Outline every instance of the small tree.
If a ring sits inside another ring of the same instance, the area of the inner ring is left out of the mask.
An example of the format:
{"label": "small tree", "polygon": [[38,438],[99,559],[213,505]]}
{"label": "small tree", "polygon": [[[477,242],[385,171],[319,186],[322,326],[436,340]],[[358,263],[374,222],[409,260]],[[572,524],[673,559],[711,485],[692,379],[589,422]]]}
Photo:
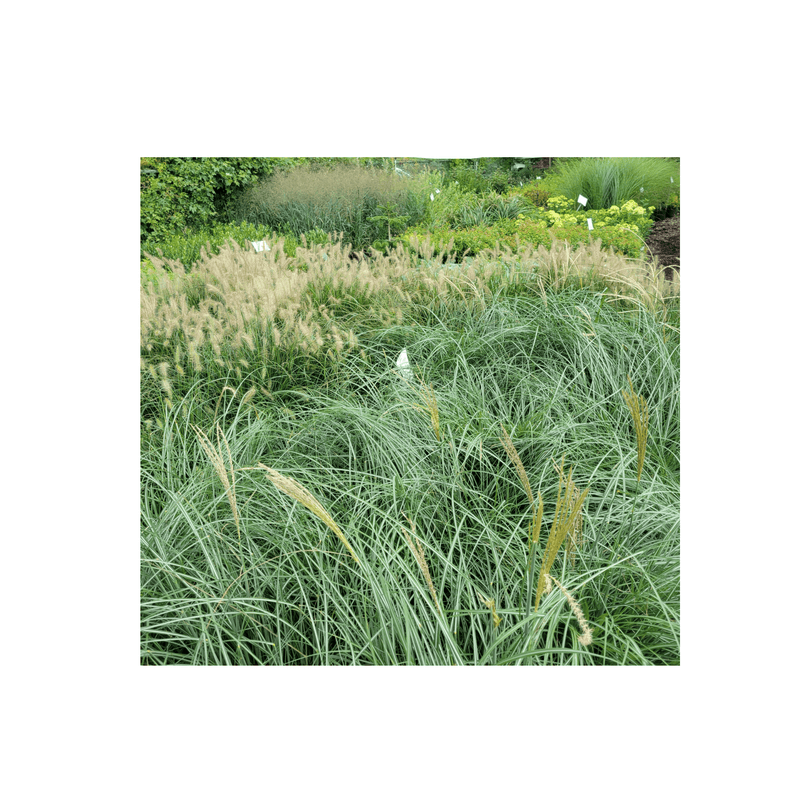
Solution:
{"label": "small tree", "polygon": [[389,203],[377,206],[381,214],[374,216],[368,218],[373,222],[385,223],[387,225],[388,241],[392,240],[391,226],[393,223],[396,227],[401,227],[409,221],[410,217],[397,214],[396,203]]}

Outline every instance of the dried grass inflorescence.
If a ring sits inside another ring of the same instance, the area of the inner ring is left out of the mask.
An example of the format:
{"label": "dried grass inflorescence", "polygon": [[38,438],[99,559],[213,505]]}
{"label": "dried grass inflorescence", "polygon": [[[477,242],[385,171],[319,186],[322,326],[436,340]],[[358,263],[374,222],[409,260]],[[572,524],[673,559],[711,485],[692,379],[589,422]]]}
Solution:
{"label": "dried grass inflorescence", "polygon": [[564,241],[554,241],[549,249],[541,245],[519,253],[520,260],[535,260],[540,275],[548,286],[557,290],[574,281],[584,286],[593,283],[610,287],[609,299],[632,300],[641,303],[652,310],[663,305],[670,298],[678,296],[680,292],[680,280],[667,281],[664,276],[664,271],[643,259],[632,259],[602,247],[602,241],[596,237],[589,245],[581,244],[574,248]]}
{"label": "dried grass inflorescence", "polygon": [[577,601],[567,591],[556,578],[548,574],[546,578],[545,594],[551,591],[553,582],[557,586],[564,595],[579,624],[581,630],[581,634],[578,639],[579,643],[588,647],[592,642],[592,635],[593,631],[588,625],[581,608]]}
{"label": "dried grass inflorescence", "polygon": [[502,619],[497,613],[495,606],[495,602],[493,598],[485,598],[479,593],[481,592],[476,592],[479,598],[489,609],[491,613],[494,626],[496,628],[498,627]]}
{"label": "dried grass inflorescence", "polygon": [[432,428],[438,441],[441,441],[440,430],[439,412],[436,397],[433,388],[420,380],[421,385],[420,394],[424,402],[424,406],[414,404],[413,408],[423,413],[427,413],[430,416]]}
{"label": "dried grass inflorescence", "polygon": [[[583,523],[582,514],[579,513],[576,517],[574,522],[569,529],[565,549],[565,554],[572,559],[572,563],[575,564],[575,552],[583,541]],[[562,461],[560,465],[553,460],[554,467],[559,475],[560,481],[563,481],[565,486],[565,494],[568,502],[572,507],[577,503],[580,497],[580,491],[574,482],[571,477],[571,470],[569,475],[565,476],[563,468],[564,459],[562,456]]]}
{"label": "dried grass inflorescence", "polygon": [[[232,510],[239,540],[241,540],[240,524],[235,492],[235,476],[229,444],[218,422],[217,425],[217,446],[215,447],[206,434],[196,426],[192,425],[203,449],[208,456],[224,488]],[[224,443],[230,467],[230,478],[229,478],[223,455],[222,444]]]}
{"label": "dried grass inflorescence", "polygon": [[572,467],[564,477],[562,457],[562,463],[559,473],[559,482],[558,493],[552,526],[545,545],[545,549],[540,570],[535,602],[534,611],[538,610],[539,601],[546,588],[546,579],[555,560],[557,553],[565,539],[569,536],[575,537],[577,542],[577,533],[582,523],[581,515],[583,503],[589,491],[589,486],[581,493],[577,495],[572,491]]}
{"label": "dried grass inflorescence", "polygon": [[360,346],[351,326],[341,321],[340,305],[356,305],[362,314],[385,326],[403,323],[403,304],[434,297],[441,299],[455,293],[443,279],[438,261],[420,269],[416,254],[397,249],[387,254],[374,253],[371,259],[351,259],[351,248],[338,237],[323,245],[298,248],[296,257],[287,257],[280,240],[266,253],[245,249],[230,240],[217,255],[209,256],[204,252],[190,274],[180,263],[153,257],[155,281],[145,281],[141,288],[140,312],[141,348],[146,363],[153,363],[166,348],[175,373],[187,369],[197,373],[213,363],[233,371],[246,369],[256,360],[267,362],[276,349],[326,353],[332,358]]}
{"label": "dried grass inflorescence", "polygon": [[646,401],[643,396],[635,394],[633,388],[630,376],[628,376],[628,381],[630,389],[630,393],[622,390],[623,397],[632,415],[637,441],[637,482],[641,479],[646,449],[649,418],[649,413]]}
{"label": "dried grass inflorescence", "polygon": [[257,467],[265,470],[270,481],[281,491],[304,506],[329,527],[339,538],[345,546],[354,560],[361,564],[350,544],[339,527],[325,508],[309,491],[295,480],[276,471],[258,462]]}
{"label": "dried grass inflorescence", "polygon": [[514,465],[533,510],[534,516],[529,525],[528,562],[528,572],[532,566],[532,553],[533,544],[538,543],[543,515],[543,502],[541,493],[537,493],[538,499],[538,508],[534,499],[533,494],[527,474],[520,457],[507,431],[501,423],[502,434],[500,441],[509,457]]}
{"label": "dried grass inflorescence", "polygon": [[412,535],[404,528],[402,528],[407,542],[410,548],[427,584],[435,605],[440,614],[443,613],[439,605],[436,593],[425,556],[424,550],[415,532],[415,523],[404,514],[410,525],[413,533],[416,544],[412,540]]}

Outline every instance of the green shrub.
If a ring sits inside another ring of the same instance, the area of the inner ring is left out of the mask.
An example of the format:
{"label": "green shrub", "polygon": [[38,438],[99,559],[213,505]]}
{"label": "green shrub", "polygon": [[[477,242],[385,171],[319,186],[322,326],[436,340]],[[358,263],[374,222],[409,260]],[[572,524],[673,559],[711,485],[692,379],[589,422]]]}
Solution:
{"label": "green shrub", "polygon": [[461,191],[478,194],[491,190],[492,186],[490,181],[481,170],[482,159],[452,159],[447,162],[445,174],[445,181],[448,186],[458,186]]}
{"label": "green shrub", "polygon": [[140,186],[141,206],[140,235],[141,241],[158,241],[172,233],[198,229],[217,221],[229,221],[230,208],[237,193],[257,180],[278,170],[299,163],[301,159],[291,158],[148,158],[140,160]]}
{"label": "green shrub", "polygon": [[[170,261],[178,261],[188,269],[195,265],[201,258],[201,252],[204,247],[208,255],[216,255],[226,241],[233,240],[241,247],[250,247],[249,242],[265,240],[272,244],[279,238],[284,238],[284,249],[287,255],[294,257],[299,241],[290,234],[277,234],[265,226],[254,225],[250,223],[228,223],[209,226],[195,233],[179,234],[175,233],[164,236],[160,241],[154,239],[146,241],[143,247],[143,255],[148,254],[161,257]],[[142,262],[150,263],[144,256]]]}
{"label": "green shrub", "polygon": [[515,187],[508,191],[510,196],[519,196],[525,199],[529,204],[534,206],[545,207],[550,194],[542,186],[541,181],[534,180],[529,183],[525,184],[521,187]]}
{"label": "green shrub", "polygon": [[426,205],[425,216],[421,221],[422,225],[433,230],[454,228],[459,226],[463,210],[475,206],[476,198],[474,193],[458,185],[450,184],[439,189],[431,183],[429,194],[425,197]]}
{"label": "green shrub", "polygon": [[501,220],[492,225],[478,225],[462,229],[437,229],[429,230],[421,226],[409,229],[399,238],[408,247],[413,237],[423,239],[430,234],[434,254],[439,255],[448,251],[448,246],[452,240],[451,259],[460,260],[468,254],[474,255],[484,250],[491,249],[499,245],[508,247],[516,254],[520,248],[530,244],[549,247],[553,240],[565,241],[575,248],[581,243],[589,244],[592,239],[600,239],[604,247],[612,247],[615,251],[632,258],[640,257],[644,236],[631,225],[616,225],[611,222],[599,219],[592,232],[587,228],[585,211],[581,213],[584,219],[572,222],[569,218],[559,218],[555,225],[546,220],[523,216],[514,220]]}
{"label": "green shrub", "polygon": [[548,197],[546,210],[535,209],[530,216],[546,221],[549,226],[556,227],[567,225],[580,225],[588,227],[587,220],[591,218],[595,228],[610,227],[625,227],[630,229],[642,238],[646,238],[652,226],[652,215],[655,207],[651,206],[646,208],[637,204],[635,200],[630,200],[619,206],[613,205],[607,209],[598,209],[587,211],[562,195]]}

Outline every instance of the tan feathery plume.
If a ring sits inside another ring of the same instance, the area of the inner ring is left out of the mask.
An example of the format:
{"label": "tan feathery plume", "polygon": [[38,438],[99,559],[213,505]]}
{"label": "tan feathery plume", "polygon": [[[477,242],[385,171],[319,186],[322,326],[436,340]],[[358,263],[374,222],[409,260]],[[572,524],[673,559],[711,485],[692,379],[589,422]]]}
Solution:
{"label": "tan feathery plume", "polygon": [[559,480],[559,486],[553,523],[546,544],[539,576],[534,611],[538,609],[540,598],[545,589],[546,578],[555,560],[558,550],[566,537],[574,527],[581,512],[582,505],[589,491],[588,487],[576,498],[568,491],[561,490],[570,485],[572,476],[572,467],[565,481],[562,473]]}
{"label": "tan feathery plume", "polygon": [[628,380],[631,391],[630,394],[622,389],[622,395],[632,414],[637,441],[638,460],[637,463],[637,483],[640,479],[644,462],[648,429],[649,413],[646,401],[643,396],[637,395],[634,392],[630,376],[628,374]]}
{"label": "tan feathery plume", "polygon": [[532,507],[535,508],[535,504],[533,495],[529,480],[519,455],[508,433],[501,423],[502,436],[500,439],[501,443],[506,451],[515,467]]}
{"label": "tan feathery plume", "polygon": [[535,502],[529,480],[519,455],[507,431],[501,423],[502,436],[500,440],[516,469],[535,515],[529,524],[529,538],[528,571],[532,565],[531,557],[533,544],[538,542],[539,538],[543,513],[543,502],[541,493],[537,493],[538,499],[538,509]]}
{"label": "tan feathery plume", "polygon": [[593,629],[589,628],[588,624],[584,616],[581,608],[577,601],[573,598],[556,578],[548,574],[546,577],[547,586],[545,592],[547,593],[552,589],[551,582],[556,584],[566,598],[572,610],[575,615],[582,633],[578,640],[580,644],[588,647],[592,642],[592,637]]}
{"label": "tan feathery plume", "polygon": [[414,404],[413,408],[424,413],[427,412],[431,418],[431,423],[437,440],[441,441],[440,433],[439,412],[435,394],[432,387],[427,385],[420,380],[422,387],[420,393],[425,404],[424,407],[419,405]]}
{"label": "tan feathery plume", "polygon": [[[575,551],[581,545],[583,540],[582,533],[582,514],[578,514],[568,533],[567,543],[565,549],[565,554],[570,557],[573,564],[575,563]],[[565,479],[563,470],[564,456],[560,465],[553,460],[554,466],[561,480],[565,480],[566,492],[570,503],[574,505],[578,500],[580,493],[576,485],[571,479],[571,475]]]}
{"label": "tan feathery plume", "polygon": [[[232,510],[237,530],[237,535],[241,541],[239,519],[235,493],[235,479],[230,449],[227,440],[221,430],[219,423],[217,423],[217,447],[215,447],[206,434],[196,426],[192,425],[204,450],[208,456],[223,485]],[[221,448],[220,439],[224,442],[227,451],[230,468],[230,480],[228,476]]]}
{"label": "tan feathery plume", "polygon": [[495,607],[495,603],[494,599],[490,598],[488,600],[481,595],[480,592],[475,591],[481,601],[489,608],[491,612],[494,625],[495,628],[499,626],[502,618],[497,614]]}
{"label": "tan feathery plume", "polygon": [[415,546],[408,531],[404,528],[402,528],[406,539],[425,579],[428,585],[429,591],[440,614],[443,613],[439,605],[436,593],[421,544],[415,533],[415,523],[404,514],[411,526],[416,542]]}
{"label": "tan feathery plume", "polygon": [[355,561],[361,564],[348,541],[339,527],[327,511],[311,493],[295,480],[276,471],[258,462],[258,467],[267,471],[268,477],[277,488],[303,505],[329,527],[340,539],[348,550]]}

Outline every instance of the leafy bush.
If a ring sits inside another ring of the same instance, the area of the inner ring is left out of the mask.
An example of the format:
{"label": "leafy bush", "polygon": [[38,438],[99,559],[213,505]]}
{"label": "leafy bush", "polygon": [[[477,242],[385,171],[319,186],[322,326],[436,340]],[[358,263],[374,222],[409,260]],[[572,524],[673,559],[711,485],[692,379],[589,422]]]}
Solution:
{"label": "leafy bush", "polygon": [[588,227],[587,220],[591,218],[595,228],[612,227],[621,227],[628,228],[645,239],[653,224],[652,220],[653,206],[646,208],[637,204],[635,200],[629,200],[621,206],[612,205],[609,209],[584,210],[580,207],[576,208],[577,203],[569,200],[562,195],[548,197],[546,210],[535,209],[531,214],[532,217],[544,220],[552,227],[561,227],[565,225],[580,225]]}
{"label": "leafy bush", "polygon": [[237,192],[279,169],[299,163],[297,158],[202,158],[142,158],[140,164],[141,219],[140,224],[140,237],[144,248],[153,246],[170,234],[188,229],[195,230],[217,221],[229,221],[230,207]]}
{"label": "leafy bush", "polygon": [[426,208],[424,217],[420,224],[433,230],[454,228],[459,226],[463,210],[475,205],[475,194],[458,185],[448,184],[440,189],[431,184],[428,188],[432,191],[426,196]]}
{"label": "leafy bush", "polygon": [[521,187],[514,187],[509,191],[509,195],[522,197],[531,205],[536,206],[545,207],[550,193],[544,189],[541,181],[534,180],[529,183],[525,184]]}
{"label": "leafy bush", "polygon": [[493,188],[490,180],[485,176],[480,167],[483,159],[472,160],[468,159],[452,159],[447,162],[445,177],[446,185],[456,185],[463,191],[478,194],[489,191]]}

